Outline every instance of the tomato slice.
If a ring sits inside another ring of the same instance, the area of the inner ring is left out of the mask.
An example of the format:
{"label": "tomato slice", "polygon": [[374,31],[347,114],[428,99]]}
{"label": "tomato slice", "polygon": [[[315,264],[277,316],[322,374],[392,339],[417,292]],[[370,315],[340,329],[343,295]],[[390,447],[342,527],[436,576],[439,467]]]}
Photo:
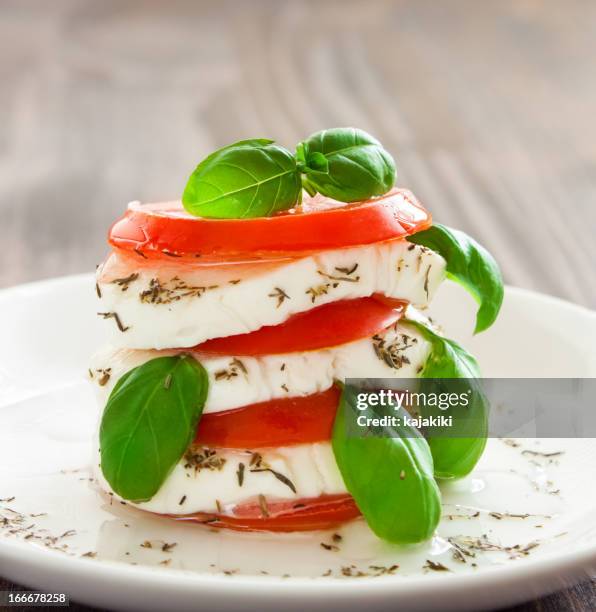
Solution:
{"label": "tomato slice", "polygon": [[111,227],[108,239],[113,248],[135,251],[142,258],[193,257],[200,257],[202,261],[232,261],[238,259],[267,259],[281,255],[303,256],[309,252],[368,244],[404,237],[430,226],[432,222],[430,215],[410,191],[395,188],[384,196],[360,203],[346,204],[318,196],[311,198],[306,197],[300,206],[269,217],[245,219],[210,219],[192,216],[185,211],[180,202],[149,204],[131,203],[125,214]]}
{"label": "tomato slice", "polygon": [[340,394],[336,386],[325,391],[304,397],[284,398],[254,404],[240,408],[203,415],[200,421],[194,443],[212,447],[248,449],[285,446],[326,441],[330,440]]}
{"label": "tomato slice", "polygon": [[374,296],[340,301],[322,305],[304,313],[297,313],[281,324],[274,326],[265,326],[253,332],[232,336],[212,339],[196,346],[193,350],[205,355],[218,356],[226,355],[243,356],[268,355],[315,350],[336,346],[374,335],[399,320],[405,309],[406,303],[396,300]]}
{"label": "tomato slice", "polygon": [[267,501],[267,516],[263,516],[263,509],[259,503],[253,502],[237,506],[233,516],[217,514],[198,513],[190,515],[167,515],[177,520],[206,524],[212,527],[233,529],[239,531],[261,531],[284,532],[330,529],[334,528],[361,515],[352,497],[347,494],[322,496],[318,498],[301,499],[289,501]]}

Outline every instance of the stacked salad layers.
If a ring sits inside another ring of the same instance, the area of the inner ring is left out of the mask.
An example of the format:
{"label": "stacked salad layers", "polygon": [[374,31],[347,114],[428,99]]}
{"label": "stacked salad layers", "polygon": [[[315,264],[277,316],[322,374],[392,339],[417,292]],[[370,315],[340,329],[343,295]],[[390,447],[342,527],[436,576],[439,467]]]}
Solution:
{"label": "stacked salad layers", "polygon": [[355,413],[342,383],[349,378],[471,378],[479,376],[475,360],[459,345],[443,337],[423,313],[446,275],[466,286],[479,303],[476,332],[492,324],[502,301],[502,279],[493,258],[466,234],[432,223],[431,217],[410,191],[396,188],[394,160],[372,136],[351,128],[320,131],[298,145],[295,155],[267,140],[242,141],[211,154],[192,173],[181,202],[150,204],[132,203],[110,230],[111,253],[97,271],[98,310],[110,333],[110,344],[95,355],[88,373],[100,394],[103,411],[97,437],[97,478],[106,492],[143,510],[210,525],[245,530],[293,531],[329,528],[362,516],[378,536],[399,543],[422,541],[432,535],[440,518],[440,479],[467,476],[481,456],[485,442],[485,426],[465,437],[430,439],[415,431],[398,429],[385,436],[348,436],[346,423]]}

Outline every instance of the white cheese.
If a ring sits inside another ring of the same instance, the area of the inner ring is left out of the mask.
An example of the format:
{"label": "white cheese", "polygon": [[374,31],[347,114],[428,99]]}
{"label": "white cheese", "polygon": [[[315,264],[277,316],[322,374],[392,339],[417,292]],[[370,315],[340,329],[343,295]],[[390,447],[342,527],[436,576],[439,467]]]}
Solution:
{"label": "white cheese", "polygon": [[[179,515],[200,512],[219,512],[218,503],[224,513],[230,513],[237,504],[253,500],[262,494],[269,500],[312,498],[325,494],[346,493],[346,488],[336,463],[330,443],[314,443],[262,451],[263,464],[290,479],[296,489],[295,493],[270,472],[250,472],[251,452],[218,449],[218,456],[226,460],[221,469],[197,469],[184,466],[188,463],[184,458],[177,464],[156,495],[149,501],[130,505],[152,512]],[[94,465],[96,476],[101,487],[108,492],[112,492],[99,467],[100,455],[96,445]],[[237,473],[240,463],[245,463],[244,481],[240,487]]]}
{"label": "white cheese", "polygon": [[[209,377],[209,390],[204,412],[209,413],[230,409],[277,398],[309,395],[330,388],[335,379],[343,380],[347,378],[415,378],[428,355],[430,345],[415,329],[398,322],[380,333],[374,338],[368,338],[323,350],[254,357],[207,357],[193,353],[205,368]],[[176,354],[175,350],[161,351],[118,349],[108,347],[93,357],[91,371],[103,405],[116,382],[129,370],[157,356]],[[388,352],[394,356],[394,361],[382,359],[375,350],[375,345],[379,346],[379,338],[383,341],[383,355]],[[414,316],[413,308],[408,307],[408,316]],[[106,370],[109,374],[109,381],[105,375]]]}
{"label": "white cheese", "polygon": [[427,249],[403,240],[394,240],[380,244],[322,252],[303,258],[280,263],[213,267],[173,262],[143,262],[113,253],[98,271],[99,311],[105,317],[112,344],[119,347],[159,349],[174,347],[191,347],[209,339],[254,331],[265,325],[277,325],[296,313],[309,310],[322,304],[379,293],[420,306],[428,304],[445,274],[445,261],[441,256]]}

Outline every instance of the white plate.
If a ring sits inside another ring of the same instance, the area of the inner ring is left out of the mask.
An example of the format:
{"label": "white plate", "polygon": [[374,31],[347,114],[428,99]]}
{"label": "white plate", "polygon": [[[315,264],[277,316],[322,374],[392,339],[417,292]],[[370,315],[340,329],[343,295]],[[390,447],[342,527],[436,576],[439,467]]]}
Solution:
{"label": "white plate", "polygon": [[[596,568],[596,449],[592,440],[518,440],[518,447],[493,439],[473,476],[443,488],[446,515],[433,542],[403,549],[376,540],[360,521],[342,529],[339,550],[326,550],[320,543],[331,543],[331,533],[272,536],[219,532],[149,516],[119,504],[110,505],[89,480],[90,439],[99,413],[85,379],[88,355],[101,343],[91,276],[75,276],[0,291],[0,499],[0,506],[0,535],[0,575],[32,587],[69,593],[74,600],[102,607],[145,610],[227,610],[326,609],[340,605],[345,609],[476,609],[502,606],[558,589]],[[476,353],[486,376],[594,376],[596,372],[596,314],[570,304],[517,289],[508,289],[500,320],[489,332],[471,338],[474,305],[458,288],[447,287],[440,292],[434,309],[450,334]],[[511,550],[476,551],[462,562],[455,559],[448,538],[466,536],[476,542],[484,533],[490,542]],[[523,449],[566,451],[552,460],[522,454]],[[450,571],[423,570],[427,560],[445,565]],[[370,566],[388,566],[399,564],[392,574],[371,576],[381,571]],[[535,515],[524,519],[488,514],[492,512]],[[449,515],[478,515],[463,520]],[[163,543],[177,545],[163,552]]]}

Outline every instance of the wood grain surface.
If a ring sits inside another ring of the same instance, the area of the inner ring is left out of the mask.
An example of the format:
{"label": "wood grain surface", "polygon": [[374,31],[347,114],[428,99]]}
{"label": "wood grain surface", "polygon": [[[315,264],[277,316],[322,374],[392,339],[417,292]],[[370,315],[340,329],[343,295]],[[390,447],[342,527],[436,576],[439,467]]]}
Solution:
{"label": "wood grain surface", "polygon": [[[280,0],[233,1],[1,0],[0,7],[0,287],[75,272],[90,271],[106,252],[105,233],[128,201],[178,197],[193,166],[211,149],[245,137],[271,137],[288,146],[321,127],[356,125],[378,136],[397,159],[399,184],[411,188],[442,222],[467,230],[488,247],[501,263],[507,282],[596,307],[596,3],[589,0],[549,1],[433,0],[393,2],[366,0],[284,2]],[[588,583],[515,610],[596,610],[595,584]]]}

